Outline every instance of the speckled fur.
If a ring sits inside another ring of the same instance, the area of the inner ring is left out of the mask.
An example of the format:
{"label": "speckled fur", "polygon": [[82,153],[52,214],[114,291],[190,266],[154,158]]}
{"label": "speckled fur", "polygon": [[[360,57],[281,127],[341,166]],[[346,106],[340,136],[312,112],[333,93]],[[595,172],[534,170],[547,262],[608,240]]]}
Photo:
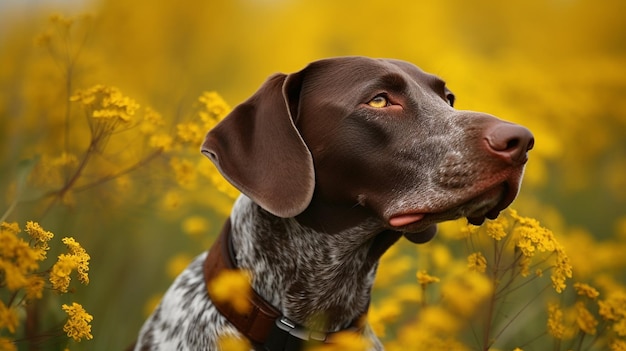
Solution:
{"label": "speckled fur", "polygon": [[[374,235],[380,231],[381,225],[372,220],[348,231],[332,235],[314,232],[310,229],[302,226],[294,219],[282,219],[269,214],[242,194],[235,205],[231,216],[233,241],[239,266],[250,270],[254,275],[253,288],[294,321],[316,327],[320,311],[333,311],[324,321],[325,328],[332,332],[346,327],[366,309],[369,302],[369,294],[376,270],[376,264],[366,264],[368,250]],[[216,350],[219,337],[227,335],[239,335],[235,328],[218,313],[208,297],[201,265],[207,255],[203,253],[197,257],[183,273],[176,279],[164,296],[160,304],[142,327],[135,350]],[[372,341],[374,351],[383,349],[371,330],[366,328],[365,333]]]}

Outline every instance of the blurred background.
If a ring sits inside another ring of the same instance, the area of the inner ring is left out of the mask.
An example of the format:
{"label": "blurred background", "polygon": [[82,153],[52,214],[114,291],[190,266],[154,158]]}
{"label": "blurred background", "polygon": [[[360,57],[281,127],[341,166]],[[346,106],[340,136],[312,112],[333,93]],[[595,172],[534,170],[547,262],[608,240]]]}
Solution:
{"label": "blurred background", "polygon": [[[146,0],[52,1],[4,0],[0,5],[0,195],[0,214],[6,213],[8,221],[36,220],[59,237],[72,235],[91,253],[90,285],[78,288],[73,297],[94,315],[92,341],[71,345],[73,349],[106,350],[121,349],[132,342],[149,310],[175,276],[190,259],[208,248],[229,209],[233,193],[218,190],[218,182],[194,143],[153,155],[147,135],[127,128],[115,132],[105,150],[99,150],[69,196],[57,199],[54,192],[65,185],[79,161],[44,170],[43,162],[70,152],[81,160],[89,146],[88,127],[81,105],[68,102],[71,95],[98,84],[115,87],[142,107],[137,116],[146,117],[146,106],[161,116],[161,131],[181,135],[178,125],[197,119],[205,107],[199,98],[204,92],[215,91],[232,107],[244,100],[273,72],[295,72],[313,60],[330,56],[359,55],[404,59],[444,78],[457,97],[457,108],[483,111],[531,128],[536,139],[519,199],[513,205],[521,214],[536,218],[567,242],[567,238],[621,249],[626,236],[626,10],[625,1],[559,0],[502,1],[492,0],[393,1],[275,0],[150,1]],[[595,251],[587,248],[584,259],[572,257],[573,265],[583,267],[595,259],[606,263],[599,268],[623,281],[624,260],[619,252]],[[32,165],[26,190],[18,195],[14,189],[25,162]],[[186,181],[181,172],[181,165],[188,165]]]}

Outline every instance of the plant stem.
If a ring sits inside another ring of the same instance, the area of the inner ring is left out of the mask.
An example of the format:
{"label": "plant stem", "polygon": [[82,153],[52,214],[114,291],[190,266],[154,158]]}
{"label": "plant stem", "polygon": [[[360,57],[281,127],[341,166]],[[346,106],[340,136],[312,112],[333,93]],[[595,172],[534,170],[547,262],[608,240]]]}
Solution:
{"label": "plant stem", "polygon": [[498,290],[498,284],[499,280],[498,271],[501,257],[499,253],[498,242],[494,240],[494,264],[491,270],[491,280],[493,285],[492,289],[492,293],[490,298],[486,318],[485,316],[483,335],[482,346],[484,351],[488,351],[491,345],[490,337],[491,335],[491,328],[493,321],[496,301],[497,297],[496,294]]}
{"label": "plant stem", "polygon": [[53,192],[52,194],[54,197],[51,202],[42,214],[42,218],[48,213],[58,200],[63,198],[72,188],[76,183],[80,177],[93,153],[97,150],[98,138],[92,138],[91,142],[80,163],[73,175],[68,179],[63,187],[57,191]]}

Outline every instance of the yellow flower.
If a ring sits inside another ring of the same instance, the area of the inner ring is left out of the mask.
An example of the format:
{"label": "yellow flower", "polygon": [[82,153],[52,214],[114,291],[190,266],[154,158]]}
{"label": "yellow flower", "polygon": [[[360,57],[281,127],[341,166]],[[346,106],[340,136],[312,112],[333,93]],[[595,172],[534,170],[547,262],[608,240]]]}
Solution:
{"label": "yellow flower", "polygon": [[442,288],[442,295],[446,304],[450,310],[464,317],[470,317],[491,294],[493,290],[492,282],[484,275],[480,273],[470,271],[463,274],[457,275],[454,279],[446,281]]}
{"label": "yellow flower", "polygon": [[144,317],[146,318],[151,315],[160,303],[162,299],[163,295],[161,294],[157,294],[149,297],[147,301],[144,303],[144,307],[143,311],[144,313]]}
{"label": "yellow flower", "polygon": [[191,236],[198,236],[204,234],[208,231],[210,225],[206,218],[199,216],[190,216],[185,219],[182,223],[182,228],[185,233]]}
{"label": "yellow flower", "polygon": [[625,319],[621,319],[619,320],[613,324],[613,332],[614,330],[616,334],[622,337],[626,336],[626,321]]}
{"label": "yellow flower", "polygon": [[216,277],[208,283],[207,288],[212,298],[220,302],[229,302],[235,310],[240,313],[245,313],[249,311],[252,306],[250,305],[249,297],[251,293],[250,276],[247,272],[240,270],[224,270]]}
{"label": "yellow flower", "polygon": [[57,290],[63,293],[67,292],[69,284],[71,280],[70,275],[72,271],[78,267],[78,260],[76,256],[64,254],[60,254],[57,261],[53,266],[50,275],[49,279],[52,284],[53,289]]}
{"label": "yellow flower", "polygon": [[88,89],[77,91],[70,99],[70,101],[80,102],[84,106],[91,112],[89,116],[91,120],[93,130],[106,133],[114,131],[120,123],[125,124],[129,123],[137,110],[139,106],[135,101],[125,96],[115,87],[109,87],[102,85],[96,85]]}
{"label": "yellow flower", "polygon": [[552,283],[554,288],[556,292],[560,293],[564,290],[566,286],[565,281],[572,277],[572,268],[569,262],[569,259],[560,246],[556,253],[556,257],[555,262],[551,276]]}
{"label": "yellow flower", "polygon": [[49,19],[52,24],[55,24],[65,28],[65,29],[69,29],[74,23],[74,19],[62,16],[63,15],[57,14],[52,14]]}
{"label": "yellow flower", "polygon": [[193,258],[187,254],[183,253],[175,256],[170,259],[167,264],[167,274],[170,278],[174,278],[178,276],[189,264]]}
{"label": "yellow flower", "polygon": [[229,113],[231,109],[230,107],[217,92],[213,91],[208,92],[204,92],[198,99],[203,105],[203,110],[199,112],[199,116],[204,123],[203,129],[206,131],[211,129]]}
{"label": "yellow flower", "polygon": [[615,339],[611,341],[609,345],[611,351],[626,351],[626,341],[619,339]]}
{"label": "yellow flower", "polygon": [[523,238],[519,239],[516,245],[522,252],[524,256],[528,257],[532,257],[534,255],[535,249],[535,248],[531,240],[527,238]]}
{"label": "yellow flower", "polygon": [[479,252],[475,252],[477,253],[473,253],[468,256],[468,267],[470,271],[474,271],[479,273],[483,273],[486,271],[487,265],[487,261],[485,257]]}
{"label": "yellow flower", "polygon": [[9,233],[16,235],[21,231],[17,222],[12,222],[10,223],[6,222],[2,222],[0,225],[0,231],[5,232],[5,231]]}
{"label": "yellow flower", "polygon": [[400,285],[396,285],[393,290],[393,293],[391,298],[395,301],[402,302],[411,302],[418,303],[422,301],[422,296],[423,292],[420,286],[417,286],[413,284],[402,284]]}
{"label": "yellow flower", "polygon": [[368,340],[364,338],[359,334],[352,332],[347,331],[343,331],[332,335],[329,341],[329,343],[314,347],[305,349],[308,351],[365,351],[370,350],[371,344]]}
{"label": "yellow flower", "polygon": [[[532,262],[531,258],[527,256],[523,255],[522,255],[520,259],[519,265],[520,269],[520,275],[523,277],[527,277],[530,273],[530,266]],[[542,271],[538,269],[534,272],[539,273]],[[539,274],[536,275],[540,276]]]}
{"label": "yellow flower", "polygon": [[27,276],[35,271],[39,268],[39,262],[42,258],[42,250],[40,249],[31,247],[28,243],[17,235],[20,231],[19,226],[15,223],[10,224],[5,222],[0,227],[0,269],[2,280],[0,280],[0,286],[4,284],[10,291],[15,291],[27,285],[28,281]]}
{"label": "yellow flower", "polygon": [[198,167],[198,172],[203,176],[209,179],[211,182],[218,190],[232,199],[236,199],[239,195],[239,191],[227,181],[224,178],[219,172],[215,166],[210,162],[201,162]]}
{"label": "yellow flower", "polygon": [[235,336],[229,335],[221,337],[218,341],[218,345],[219,345],[218,349],[221,351],[247,351],[252,348],[250,344],[247,340]]}
{"label": "yellow flower", "polygon": [[162,207],[163,207],[165,211],[173,210],[179,208],[182,204],[184,200],[182,196],[179,192],[175,191],[171,190],[173,191],[168,191],[165,195],[162,202]]}
{"label": "yellow flower", "polygon": [[27,221],[25,229],[32,239],[37,241],[39,243],[46,243],[53,238],[54,234],[48,231],[45,231],[38,223],[31,221]]}
{"label": "yellow flower", "polygon": [[556,339],[560,340],[564,340],[570,338],[573,334],[573,330],[567,327],[566,326],[565,319],[563,311],[557,303],[548,303],[548,316],[547,327],[548,333]]}
{"label": "yellow flower", "polygon": [[563,325],[563,311],[559,308],[558,304],[551,303],[548,307],[548,320],[547,325],[548,329],[548,333],[552,336],[557,339],[563,339],[565,332],[565,328]]}
{"label": "yellow flower", "polygon": [[14,342],[10,339],[2,337],[0,337],[0,351],[17,351],[17,348]]}
{"label": "yellow flower", "polygon": [[0,330],[5,328],[11,333],[15,333],[16,329],[18,325],[18,317],[16,308],[6,306],[3,301],[0,300]]}
{"label": "yellow flower", "polygon": [[444,308],[440,306],[429,306],[422,310],[419,317],[419,326],[431,331],[435,334],[441,333],[450,335],[456,332],[461,326],[461,320]]}
{"label": "yellow flower", "polygon": [[578,295],[583,296],[585,296],[591,299],[595,299],[599,296],[599,292],[594,288],[587,284],[578,282],[573,285]]}
{"label": "yellow flower", "polygon": [[395,299],[387,299],[370,307],[368,312],[367,317],[369,323],[376,334],[381,337],[385,336],[385,326],[388,322],[392,322],[400,315],[402,311],[400,306]]}
{"label": "yellow flower", "polygon": [[177,130],[177,135],[183,143],[189,144],[195,147],[200,147],[201,143],[203,142],[206,131],[203,127],[202,129],[198,124],[191,122],[186,123],[181,123],[176,126]]}
{"label": "yellow flower", "polygon": [[530,218],[519,216],[515,214],[518,224],[514,232],[520,236],[518,247],[521,248],[525,255],[529,256],[533,256],[536,250],[542,252],[554,252],[557,248],[557,243],[552,232],[547,229],[542,227],[537,220]]}
{"label": "yellow flower", "polygon": [[37,222],[27,221],[25,230],[28,234],[35,242],[35,247],[38,248],[39,260],[44,260],[47,254],[47,250],[49,250],[48,242],[53,238],[54,234],[48,231],[45,231]]}
{"label": "yellow flower", "polygon": [[39,275],[31,275],[27,277],[26,294],[26,298],[30,300],[37,299],[41,299],[43,296],[43,290],[45,286],[45,281],[43,277]]}
{"label": "yellow flower", "polygon": [[170,135],[163,133],[159,134],[152,135],[149,141],[149,146],[155,148],[164,152],[168,152],[172,150],[173,144],[173,139]]}
{"label": "yellow flower", "polygon": [[175,158],[170,159],[170,164],[174,172],[176,180],[179,185],[184,188],[192,188],[195,184],[197,177],[197,173],[193,163],[185,159]]}
{"label": "yellow flower", "polygon": [[0,260],[0,271],[4,273],[4,282],[7,288],[11,291],[15,291],[21,288],[27,284],[27,280],[26,277],[16,265],[11,262],[1,259]]}
{"label": "yellow flower", "polygon": [[430,276],[425,270],[421,270],[417,272],[416,276],[418,280],[419,283],[424,287],[430,284],[439,282],[440,280],[439,278],[434,276]]}
{"label": "yellow flower", "polygon": [[89,272],[89,263],[90,257],[87,253],[75,239],[71,237],[66,237],[61,240],[66,246],[69,250],[70,254],[76,257],[78,262],[77,270],[79,279],[82,283],[87,284],[89,283],[88,270]]}
{"label": "yellow flower", "polygon": [[575,304],[576,314],[577,312],[576,322],[581,331],[587,334],[592,335],[596,335],[596,326],[598,325],[598,321],[594,317],[590,311],[586,308],[583,302],[580,301]]}
{"label": "yellow flower", "polygon": [[376,283],[378,287],[386,286],[396,281],[404,274],[411,269],[413,261],[410,257],[406,256],[400,256],[396,257],[392,256],[385,257],[380,269],[380,273],[376,276]]}
{"label": "yellow flower", "polygon": [[515,250],[519,250],[523,256],[520,259],[521,275],[525,277],[529,275],[529,268],[531,264],[531,259],[538,253],[546,253],[552,257],[551,262],[552,273],[551,277],[553,288],[560,293],[566,288],[566,280],[572,277],[572,267],[562,245],[558,243],[553,233],[549,230],[541,226],[537,220],[530,218],[519,216],[515,210],[509,209],[502,213],[511,217],[514,223],[510,225],[515,238]]}
{"label": "yellow flower", "polygon": [[63,303],[62,308],[68,315],[68,319],[63,328],[64,332],[66,332],[68,337],[72,338],[76,341],[80,341],[84,338],[88,340],[92,339],[91,328],[89,324],[93,319],[91,315],[87,313],[81,305],[74,302],[71,307]]}
{"label": "yellow flower", "polygon": [[617,321],[626,317],[626,294],[619,292],[614,292],[605,300],[598,301],[598,305],[599,309],[598,312],[601,317],[606,320],[613,321]]}
{"label": "yellow flower", "polygon": [[69,254],[62,254],[58,256],[58,260],[53,266],[51,270],[49,279],[52,284],[53,288],[63,293],[67,292],[68,287],[71,279],[70,275],[73,270],[76,270],[78,278],[83,284],[89,284],[89,276],[88,276],[90,256],[86,252],[72,237],[67,237],[62,239],[63,243],[68,247]]}
{"label": "yellow flower", "polygon": [[439,269],[446,269],[450,264],[453,260],[452,253],[447,245],[437,244],[433,244],[430,249],[431,255],[431,259],[434,266]]}
{"label": "yellow flower", "polygon": [[485,223],[485,227],[487,235],[494,239],[494,240],[499,241],[508,234],[505,231],[506,216],[499,216],[498,219],[492,221],[488,221]]}
{"label": "yellow flower", "polygon": [[78,161],[77,157],[75,155],[66,153],[67,152],[62,152],[60,156],[51,159],[51,165],[55,167],[61,168],[62,167],[69,167],[77,165]]}
{"label": "yellow flower", "polygon": [[165,125],[165,124],[161,115],[150,107],[146,107],[144,114],[143,119],[139,127],[139,131],[143,134],[148,135],[152,134],[159,128]]}

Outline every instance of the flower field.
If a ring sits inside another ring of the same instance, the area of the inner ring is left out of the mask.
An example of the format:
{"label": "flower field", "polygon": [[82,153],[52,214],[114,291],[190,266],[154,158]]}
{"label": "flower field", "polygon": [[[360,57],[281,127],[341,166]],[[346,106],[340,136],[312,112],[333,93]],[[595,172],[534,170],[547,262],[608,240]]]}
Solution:
{"label": "flower field", "polygon": [[[175,276],[196,256],[210,247],[238,194],[198,150],[206,132],[275,72],[295,72],[313,60],[330,56],[359,55],[404,59],[444,78],[457,97],[456,108],[486,112],[531,128],[536,138],[518,200],[497,219],[476,227],[463,220],[441,224],[435,240],[419,246],[402,240],[382,256],[368,319],[388,350],[612,350],[626,350],[626,88],[626,1],[536,0],[521,2],[444,0],[436,2],[417,1],[181,0],[175,2],[138,0],[60,1],[8,1],[0,7],[0,350],[120,350],[133,342],[141,325]],[[363,350],[363,340],[348,338],[332,350]],[[229,339],[223,349],[236,350],[238,343]]]}

